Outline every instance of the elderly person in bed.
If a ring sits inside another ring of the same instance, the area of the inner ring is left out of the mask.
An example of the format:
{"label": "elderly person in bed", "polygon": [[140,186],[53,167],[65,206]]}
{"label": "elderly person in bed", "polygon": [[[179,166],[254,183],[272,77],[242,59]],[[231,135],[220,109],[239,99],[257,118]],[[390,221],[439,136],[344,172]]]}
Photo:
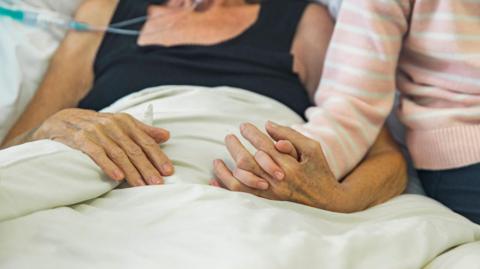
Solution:
{"label": "elderly person in bed", "polygon": [[[168,1],[128,0],[87,0],[76,10],[76,19],[94,25],[105,25],[145,15],[151,16],[145,23],[136,25],[134,30],[141,30],[140,36],[124,36],[110,34],[69,32],[58,49],[36,95],[4,141],[4,147],[41,139],[52,139],[88,154],[112,180],[125,180],[132,186],[163,184],[163,177],[174,174],[174,166],[158,145],[170,139],[168,130],[149,126],[125,114],[112,114],[96,112],[124,96],[151,86],[168,85],[229,86],[248,90],[279,101],[301,115],[307,108],[320,80],[323,62],[333,26],[331,19],[322,6],[298,0],[275,0],[253,1],[238,0]],[[373,147],[358,167],[339,181],[329,170],[319,143],[289,128],[268,122],[266,126],[268,136],[249,123],[241,126],[241,133],[258,151],[252,156],[234,135],[226,135],[225,143],[237,165],[232,173],[221,160],[214,161],[214,171],[219,180],[212,181],[214,185],[222,185],[233,190],[249,192],[269,199],[288,200],[333,211],[346,212],[358,211],[390,199],[404,190],[406,180],[405,161],[387,131],[382,132]]]}

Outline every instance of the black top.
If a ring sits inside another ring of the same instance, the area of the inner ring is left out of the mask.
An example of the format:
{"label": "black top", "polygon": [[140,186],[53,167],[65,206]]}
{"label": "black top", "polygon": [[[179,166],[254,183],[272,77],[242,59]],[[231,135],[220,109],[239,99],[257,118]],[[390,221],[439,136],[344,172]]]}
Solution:
{"label": "black top", "polygon": [[[139,46],[137,42],[138,36],[129,36],[106,34],[96,56],[94,67],[95,82],[89,94],[78,104],[80,108],[99,110],[109,105],[124,96],[149,87],[167,85],[189,85],[213,87],[218,86],[229,86],[245,89],[274,99],[286,105],[301,116],[310,104],[306,89],[300,81],[298,75],[293,72],[293,57],[290,52],[297,26],[308,3],[300,0],[263,0],[261,4],[259,16],[254,24],[238,36],[214,45],[185,45],[167,46],[157,45]],[[146,15],[149,4],[158,4],[165,1],[131,0],[120,0],[111,23]],[[137,25],[131,29],[140,30],[143,25]]]}

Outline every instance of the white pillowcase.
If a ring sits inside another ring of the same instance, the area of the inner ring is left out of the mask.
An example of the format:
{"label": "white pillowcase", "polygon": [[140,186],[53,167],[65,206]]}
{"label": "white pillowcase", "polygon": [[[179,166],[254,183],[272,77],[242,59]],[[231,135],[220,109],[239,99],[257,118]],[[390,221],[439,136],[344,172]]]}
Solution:
{"label": "white pillowcase", "polygon": [[[0,18],[0,59],[2,59],[2,72],[0,72],[0,141],[2,141],[8,131],[20,115],[34,94],[48,66],[49,60],[56,49],[63,35],[63,31],[59,29],[51,31],[23,25],[6,18]],[[27,0],[23,1],[14,1],[15,7],[24,8],[45,9],[68,15],[71,15],[77,7],[81,0],[46,0],[42,1],[32,0]]]}
{"label": "white pillowcase", "polygon": [[73,13],[82,1],[83,0],[7,0],[7,2],[10,2],[20,7],[26,7],[31,8],[44,9],[54,11],[63,14],[68,15],[72,15]]}

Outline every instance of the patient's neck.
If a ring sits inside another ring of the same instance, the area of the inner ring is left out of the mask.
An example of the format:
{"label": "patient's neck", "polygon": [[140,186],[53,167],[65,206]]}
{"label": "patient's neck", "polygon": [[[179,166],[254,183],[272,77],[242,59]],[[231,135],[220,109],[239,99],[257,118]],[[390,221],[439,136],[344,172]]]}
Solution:
{"label": "patient's neck", "polygon": [[186,7],[186,8],[197,5],[199,9],[202,10],[208,9],[212,7],[227,6],[234,6],[247,4],[245,0],[169,0],[166,5],[170,7]]}

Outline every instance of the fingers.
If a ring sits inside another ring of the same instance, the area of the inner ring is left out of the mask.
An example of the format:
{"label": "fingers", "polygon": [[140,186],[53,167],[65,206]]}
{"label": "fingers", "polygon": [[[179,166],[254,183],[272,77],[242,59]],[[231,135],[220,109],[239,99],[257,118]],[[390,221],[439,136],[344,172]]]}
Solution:
{"label": "fingers", "polygon": [[277,179],[278,180],[283,180],[285,176],[285,175],[283,171],[268,154],[262,151],[257,151],[254,157],[256,161],[264,171],[265,171],[272,177]]}
{"label": "fingers", "polygon": [[[114,130],[109,130],[108,134],[112,140],[114,140],[121,148],[131,162],[144,179],[146,183],[151,184],[163,184],[163,178],[158,171],[152,164],[141,147],[122,131],[115,128],[111,128]],[[116,154],[121,155],[120,152]],[[128,180],[128,174],[127,177]]]}
{"label": "fingers", "polygon": [[315,143],[313,140],[296,131],[291,128],[279,125],[269,121],[266,125],[266,130],[269,135],[276,141],[284,140],[288,140],[295,148],[297,153],[308,152],[312,150],[313,143]]}
{"label": "fingers", "polygon": [[101,132],[96,134],[97,138],[102,145],[103,149],[111,160],[122,169],[123,172],[128,183],[132,186],[143,186],[147,183],[154,184],[161,184],[159,183],[155,183],[152,181],[144,180],[142,176],[137,169],[138,168],[133,165],[132,161],[126,153],[125,150],[118,145],[114,142],[106,135]]}
{"label": "fingers", "polygon": [[214,164],[214,173],[218,179],[218,185],[222,185],[226,188],[233,191],[241,192],[245,192],[255,194],[255,190],[252,189],[238,181],[227,166],[225,164],[222,160],[215,160],[213,166]]}
{"label": "fingers", "polygon": [[[248,140],[258,151],[262,151],[270,156],[270,158],[275,162],[270,162],[270,164],[265,167],[262,167],[270,170],[275,174],[271,175],[276,178],[280,176],[280,173],[284,174],[284,170],[279,167],[282,167],[285,161],[291,161],[285,158],[291,158],[280,152],[276,149],[274,144],[270,137],[269,137],[253,125],[248,123],[242,124],[241,129],[242,136]],[[273,176],[276,174],[278,176]],[[283,179],[283,175],[281,178]]]}
{"label": "fingers", "polygon": [[125,114],[98,113],[93,111],[74,109],[57,113],[48,121],[49,138],[61,141],[65,144],[84,152],[92,158],[104,171],[111,178],[117,180],[125,178],[131,186],[140,186],[148,184],[163,184],[163,175],[170,175],[174,172],[171,162],[158,146],[158,142],[165,142],[169,137],[169,133],[165,130],[148,126],[136,120],[132,116]]}
{"label": "fingers", "polygon": [[158,145],[154,139],[149,136],[139,129],[133,128],[130,132],[132,138],[138,146],[139,145],[146,154],[148,158],[153,164],[161,173],[164,176],[169,176],[173,174],[174,168],[170,160],[163,152]]}
{"label": "fingers", "polygon": [[250,142],[257,150],[270,151],[274,151],[276,152],[273,141],[265,134],[252,124],[248,123],[243,123],[240,128],[242,136]]}
{"label": "fingers", "polygon": [[242,169],[238,168],[234,170],[233,175],[236,179],[245,185],[249,187],[261,190],[267,190],[269,187],[269,185],[265,180],[250,172]]}
{"label": "fingers", "polygon": [[238,178],[242,183],[250,187],[264,189],[268,188],[268,183],[266,179],[262,179],[268,175],[259,167],[254,158],[246,148],[245,148],[235,135],[227,135],[225,139],[225,143],[230,154],[234,160],[237,168],[241,170],[250,172],[251,176],[246,177]]}
{"label": "fingers", "polygon": [[170,160],[163,152],[158,145],[158,141],[163,142],[167,141],[169,137],[169,134],[167,130],[146,125],[127,114],[119,114],[117,115],[125,124],[121,126],[123,129],[137,145],[141,147],[144,152],[148,157],[150,162],[165,176],[169,176],[173,174],[174,170],[173,166]]}

